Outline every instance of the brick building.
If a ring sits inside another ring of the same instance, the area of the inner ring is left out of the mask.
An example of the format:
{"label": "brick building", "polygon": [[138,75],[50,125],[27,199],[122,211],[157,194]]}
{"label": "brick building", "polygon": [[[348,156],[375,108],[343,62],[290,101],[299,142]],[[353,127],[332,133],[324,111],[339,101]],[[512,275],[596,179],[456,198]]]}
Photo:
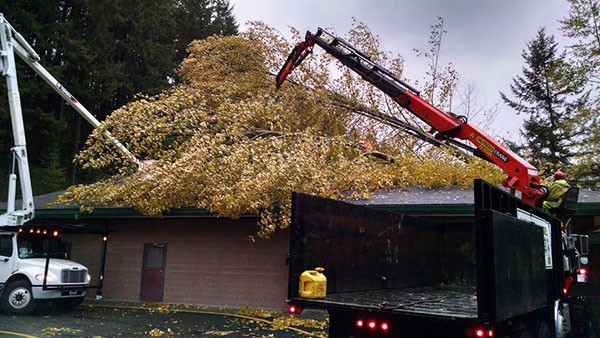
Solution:
{"label": "brick building", "polygon": [[[60,226],[64,238],[71,243],[71,258],[88,266],[92,275],[96,280],[103,274],[103,286],[101,293],[105,300],[148,301],[225,306],[245,306],[283,309],[285,305],[288,272],[285,264],[289,242],[287,230],[278,231],[269,240],[256,237],[256,218],[251,216],[238,219],[218,218],[201,209],[181,209],[157,219],[144,216],[129,208],[96,208],[92,214],[81,213],[77,207],[37,208],[36,218],[26,226]],[[456,217],[473,213],[473,191],[447,188],[439,190],[413,189],[409,191],[378,192],[370,200],[354,202],[396,212]],[[593,280],[600,281],[600,191],[581,191],[577,213],[573,222],[573,232],[589,233],[593,243],[591,256]],[[35,198],[39,207],[56,197],[56,193]],[[105,233],[109,239],[105,247],[103,240]]]}

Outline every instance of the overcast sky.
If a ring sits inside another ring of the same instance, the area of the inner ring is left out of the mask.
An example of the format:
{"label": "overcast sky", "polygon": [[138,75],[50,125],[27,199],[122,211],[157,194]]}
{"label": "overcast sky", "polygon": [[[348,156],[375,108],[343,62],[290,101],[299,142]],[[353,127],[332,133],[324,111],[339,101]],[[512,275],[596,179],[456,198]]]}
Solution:
{"label": "overcast sky", "polygon": [[554,35],[561,42],[558,20],[568,15],[568,5],[566,0],[373,0],[300,0],[294,1],[274,0],[229,0],[234,7],[233,11],[242,31],[245,27],[245,23],[250,20],[261,20],[289,37],[289,25],[303,31],[315,31],[317,27],[333,27],[338,35],[343,35],[350,29],[353,18],[366,24],[372,32],[381,38],[383,48],[393,53],[402,55],[406,61],[404,77],[413,80],[419,80],[425,75],[425,65],[417,60],[414,48],[426,49],[431,26],[437,22],[437,17],[444,18],[444,27],[447,32],[443,39],[441,55],[443,62],[452,62],[462,78],[475,83],[479,90],[479,102],[488,106],[500,104],[500,110],[492,134],[504,136],[517,136],[516,132],[521,126],[523,120],[501,102],[499,91],[509,94],[509,86],[513,77],[520,74],[524,63],[521,54],[527,42],[533,38],[540,27],[545,27],[547,32]]}

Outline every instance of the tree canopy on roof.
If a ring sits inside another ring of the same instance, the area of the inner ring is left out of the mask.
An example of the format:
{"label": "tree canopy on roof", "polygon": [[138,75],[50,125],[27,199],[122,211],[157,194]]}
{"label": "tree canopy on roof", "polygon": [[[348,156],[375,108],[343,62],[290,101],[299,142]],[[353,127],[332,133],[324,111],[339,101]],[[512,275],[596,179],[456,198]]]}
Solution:
{"label": "tree canopy on roof", "polygon": [[[324,53],[316,53],[305,60],[278,92],[274,91],[274,75],[284,62],[292,46],[277,32],[262,23],[255,23],[241,36],[214,37],[194,42],[188,48],[189,55],[178,68],[183,83],[155,96],[142,97],[113,112],[88,139],[86,149],[75,159],[80,166],[87,169],[118,168],[114,175],[93,184],[72,186],[55,203],[77,203],[85,209],[100,206],[132,206],[149,216],[158,216],[167,211],[184,207],[202,207],[226,218],[250,214],[260,216],[259,234],[267,235],[279,228],[286,228],[290,221],[291,192],[296,191],[334,198],[363,198],[376,190],[413,186],[434,187],[454,185],[470,186],[476,176],[498,183],[503,174],[490,164],[475,158],[464,159],[452,150],[431,146],[407,134],[354,113],[367,109],[381,111],[417,125],[415,120],[383,94],[351,73]],[[403,60],[380,50],[379,41],[364,25],[356,24],[347,39],[368,53],[376,61],[401,75]],[[140,169],[134,168],[102,134],[107,129],[141,160],[153,160]],[[295,31],[294,42],[303,38]]]}

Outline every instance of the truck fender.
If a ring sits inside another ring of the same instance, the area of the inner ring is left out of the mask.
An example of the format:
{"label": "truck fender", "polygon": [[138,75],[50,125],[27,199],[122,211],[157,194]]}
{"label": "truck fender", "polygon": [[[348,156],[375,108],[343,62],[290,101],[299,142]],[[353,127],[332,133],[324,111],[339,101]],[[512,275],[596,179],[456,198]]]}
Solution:
{"label": "truck fender", "polygon": [[[6,284],[13,280],[18,279],[23,279],[28,280],[31,285],[42,285],[42,282],[36,280],[35,276],[39,274],[43,274],[45,270],[38,267],[32,266],[24,266],[12,272],[11,276],[7,279]],[[48,275],[53,275],[51,276],[57,277],[49,271],[48,270]]]}
{"label": "truck fender", "polygon": [[31,277],[26,273],[24,273],[21,271],[17,270],[7,279],[4,285],[7,285],[16,280],[20,280],[19,279],[30,281],[28,282],[33,285],[33,281]]}

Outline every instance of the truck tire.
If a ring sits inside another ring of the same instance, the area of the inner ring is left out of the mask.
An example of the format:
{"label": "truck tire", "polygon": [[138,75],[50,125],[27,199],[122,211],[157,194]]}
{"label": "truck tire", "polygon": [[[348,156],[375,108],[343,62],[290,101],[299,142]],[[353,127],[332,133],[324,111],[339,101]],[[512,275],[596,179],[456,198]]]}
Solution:
{"label": "truck tire", "polygon": [[31,285],[28,280],[19,279],[11,282],[3,289],[0,298],[0,305],[6,314],[20,316],[28,315],[33,312],[36,306],[36,301],[33,297],[31,290]]}
{"label": "truck tire", "polygon": [[75,307],[82,303],[84,299],[84,297],[74,297],[70,298],[65,298],[52,300],[55,307],[61,310],[65,311],[70,310]]}
{"label": "truck tire", "polygon": [[591,319],[589,311],[584,303],[573,303],[571,310],[571,331],[565,336],[568,338],[592,338],[592,328]]}

